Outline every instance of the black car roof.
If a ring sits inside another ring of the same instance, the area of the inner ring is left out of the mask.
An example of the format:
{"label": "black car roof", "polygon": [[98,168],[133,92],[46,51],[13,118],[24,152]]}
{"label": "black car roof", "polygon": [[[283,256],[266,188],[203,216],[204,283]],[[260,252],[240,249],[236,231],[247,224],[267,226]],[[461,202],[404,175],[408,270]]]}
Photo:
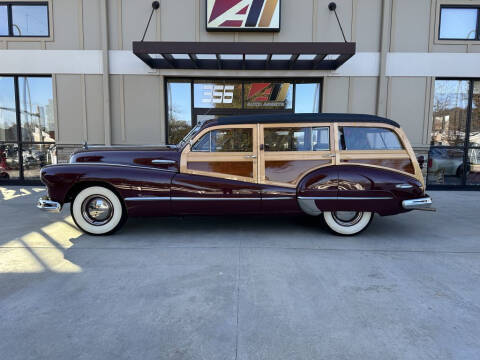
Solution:
{"label": "black car roof", "polygon": [[359,114],[326,113],[314,114],[304,114],[281,113],[277,114],[263,114],[220,117],[216,119],[205,121],[203,128],[220,125],[247,124],[291,123],[317,122],[319,123],[330,122],[347,122],[362,123],[371,122],[391,125],[400,129],[400,125],[396,122],[389,119],[373,115]]}

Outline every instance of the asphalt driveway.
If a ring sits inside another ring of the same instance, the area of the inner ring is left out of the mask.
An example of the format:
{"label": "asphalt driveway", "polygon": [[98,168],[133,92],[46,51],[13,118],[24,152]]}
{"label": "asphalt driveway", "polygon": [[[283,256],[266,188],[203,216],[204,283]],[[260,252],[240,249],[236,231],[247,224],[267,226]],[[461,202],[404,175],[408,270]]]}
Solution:
{"label": "asphalt driveway", "polygon": [[319,227],[317,219],[305,217],[220,217],[133,219],[115,236],[93,237],[81,234],[72,224],[67,206],[60,214],[41,213],[34,206],[36,198],[44,194],[42,187],[0,187],[0,359],[7,359],[286,359],[480,359],[480,192],[432,192],[438,213],[418,212],[383,218],[376,217],[368,230],[359,236],[350,238],[334,237]]}

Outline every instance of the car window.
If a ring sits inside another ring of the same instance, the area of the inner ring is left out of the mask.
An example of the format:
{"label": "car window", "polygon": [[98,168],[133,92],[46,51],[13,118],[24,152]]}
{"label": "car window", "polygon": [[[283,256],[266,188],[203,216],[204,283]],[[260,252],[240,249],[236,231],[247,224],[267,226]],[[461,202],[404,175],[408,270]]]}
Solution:
{"label": "car window", "polygon": [[330,149],[329,127],[308,128],[264,128],[264,147],[266,152],[289,151],[324,151]]}
{"label": "car window", "polygon": [[384,128],[364,127],[339,127],[340,145],[341,150],[402,150],[403,147],[397,135],[389,129]]}
{"label": "car window", "polygon": [[236,129],[226,129],[212,130],[206,134],[193,145],[192,151],[205,152],[253,152],[253,133],[252,129],[234,128]]}
{"label": "car window", "polygon": [[310,148],[310,143],[309,139],[310,135],[310,129],[306,128],[264,128],[264,143],[265,151],[304,151]]}

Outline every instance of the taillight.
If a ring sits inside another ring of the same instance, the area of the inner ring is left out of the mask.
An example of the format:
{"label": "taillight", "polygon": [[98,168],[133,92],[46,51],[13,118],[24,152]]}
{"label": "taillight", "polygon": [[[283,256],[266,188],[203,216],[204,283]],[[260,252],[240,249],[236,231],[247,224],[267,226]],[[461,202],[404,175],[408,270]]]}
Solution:
{"label": "taillight", "polygon": [[432,158],[429,158],[428,161],[428,168],[432,168],[433,162]]}

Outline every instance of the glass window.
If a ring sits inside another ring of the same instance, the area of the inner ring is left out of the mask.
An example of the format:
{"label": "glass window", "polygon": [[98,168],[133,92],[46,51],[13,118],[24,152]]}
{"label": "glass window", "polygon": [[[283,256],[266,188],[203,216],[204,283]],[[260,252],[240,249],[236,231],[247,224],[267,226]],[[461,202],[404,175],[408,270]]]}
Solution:
{"label": "glass window", "polygon": [[456,148],[442,148],[432,147],[429,152],[427,172],[427,184],[444,185],[458,185],[462,184],[464,150]]}
{"label": "glass window", "polygon": [[176,81],[167,83],[168,115],[168,144],[178,144],[192,128],[191,97],[191,88],[190,81]]}
{"label": "glass window", "polygon": [[204,135],[193,145],[192,150],[192,151],[199,152],[209,152],[211,147],[211,132],[208,132],[208,133]]}
{"label": "glass window", "polygon": [[203,81],[194,83],[194,104],[195,108],[242,108],[242,83],[238,81],[228,80],[219,80],[217,81]]}
{"label": "glass window", "polygon": [[433,125],[431,141],[431,145],[442,146],[463,146],[466,132],[470,82],[467,80],[435,80],[435,90],[433,112]]}
{"label": "glass window", "polygon": [[318,113],[320,110],[320,97],[321,85],[318,83],[296,83],[295,109],[295,113]]}
{"label": "glass window", "polygon": [[293,84],[289,83],[266,82],[245,83],[245,108],[254,109],[292,109],[293,99]]}
{"label": "glass window", "polygon": [[16,113],[15,96],[15,92],[14,77],[0,77],[0,142],[5,141],[17,141]]}
{"label": "glass window", "polygon": [[214,130],[206,134],[192,147],[192,151],[230,152],[253,152],[253,133],[252,129],[243,129],[239,128],[237,129],[224,129]]}
{"label": "glass window", "polygon": [[48,11],[48,5],[11,5],[12,13],[12,28],[14,36],[42,36],[46,37],[49,36]]}
{"label": "glass window", "polygon": [[403,147],[397,135],[391,130],[384,128],[362,127],[339,127],[340,137],[341,150],[401,150]]}
{"label": "glass window", "polygon": [[477,24],[478,8],[459,8],[445,7],[441,8],[440,23],[440,33],[439,35],[440,39],[477,39]]}
{"label": "glass window", "polygon": [[313,128],[312,131],[312,150],[315,151],[326,151],[330,150],[330,129],[327,127],[320,127],[318,128]]}
{"label": "glass window", "polygon": [[19,149],[18,144],[10,144],[0,143],[0,184],[4,180],[11,180],[19,178]]}
{"label": "glass window", "polygon": [[27,142],[55,142],[55,122],[53,112],[53,104],[52,79],[44,77],[19,77],[19,87],[22,133],[22,141]]}
{"label": "glass window", "polygon": [[41,167],[52,164],[53,150],[54,144],[33,144],[31,145],[23,145],[22,153],[23,159],[24,179],[38,179]]}
{"label": "glass window", "polygon": [[470,131],[469,146],[474,147],[480,147],[480,81],[475,81],[473,88],[472,109]]}
{"label": "glass window", "polygon": [[480,148],[472,148],[468,150],[468,159],[469,163],[468,165],[466,177],[467,185],[480,185]]}
{"label": "glass window", "polygon": [[286,127],[284,128],[264,128],[264,145],[265,151],[269,151],[273,152],[280,151],[311,151],[311,128],[290,128]]}
{"label": "glass window", "polygon": [[0,36],[8,36],[9,32],[8,27],[8,10],[6,5],[0,5]]}

